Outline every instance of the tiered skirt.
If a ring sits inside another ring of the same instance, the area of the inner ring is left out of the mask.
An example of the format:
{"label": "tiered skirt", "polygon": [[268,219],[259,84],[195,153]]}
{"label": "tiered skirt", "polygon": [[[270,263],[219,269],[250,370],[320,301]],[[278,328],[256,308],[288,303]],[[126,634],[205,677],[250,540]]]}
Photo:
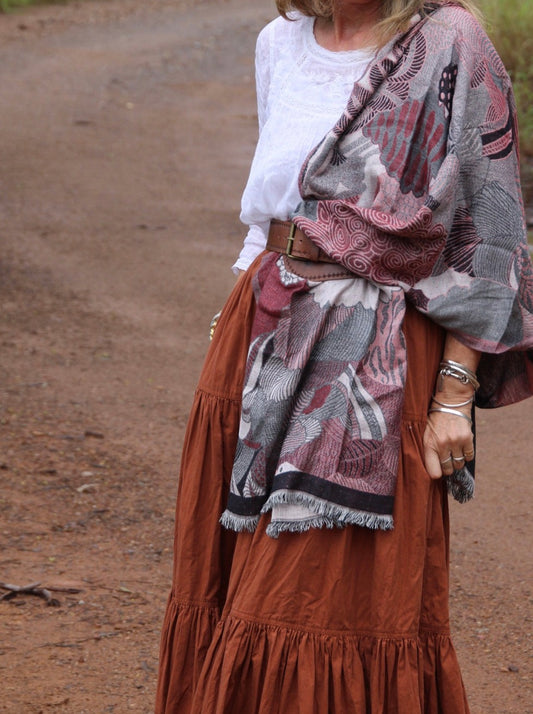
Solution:
{"label": "tiered skirt", "polygon": [[281,534],[276,540],[264,534],[270,515],[264,515],[255,533],[226,532],[218,523],[226,502],[239,423],[241,391],[254,307],[251,281],[257,263],[239,279],[223,311],[198,384],[186,434],[178,488],[173,581],[162,632],[156,714],[469,714],[456,654],[450,639],[448,607],[449,522],[446,490],[442,481],[430,481],[423,464],[423,436],[426,414],[443,345],[443,331],[410,308],[403,323],[409,358],[402,431],[402,447],[394,512],[394,531],[374,531],[356,526]]}

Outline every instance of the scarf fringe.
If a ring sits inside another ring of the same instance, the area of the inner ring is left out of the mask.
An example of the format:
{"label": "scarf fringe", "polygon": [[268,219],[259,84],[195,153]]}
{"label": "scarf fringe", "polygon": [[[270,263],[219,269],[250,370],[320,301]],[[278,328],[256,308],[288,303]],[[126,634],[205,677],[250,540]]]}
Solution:
{"label": "scarf fringe", "polygon": [[[261,509],[261,515],[266,514],[276,505],[295,505],[308,507],[313,515],[303,519],[271,521],[266,530],[268,537],[277,538],[282,532],[304,532],[314,528],[342,528],[348,525],[355,525],[373,529],[388,530],[393,529],[393,517],[349,508],[334,504],[305,493],[288,491],[275,491]],[[475,480],[468,469],[464,468],[447,478],[447,489],[454,499],[462,504],[474,498]],[[220,519],[221,525],[229,531],[254,533],[260,520],[260,515],[243,516],[225,510]]]}
{"label": "scarf fringe", "polygon": [[[276,538],[283,532],[304,532],[314,528],[343,528],[350,524],[374,529],[389,530],[393,529],[393,519],[391,515],[385,515],[348,508],[334,504],[301,492],[277,491],[270,496],[260,512],[262,516],[271,510],[273,506],[281,504],[305,506],[315,514],[306,518],[291,520],[279,520],[271,521],[266,530],[266,534],[271,537]],[[226,509],[219,520],[224,528],[238,532],[255,532],[261,515],[245,516],[236,514]]]}
{"label": "scarf fringe", "polygon": [[238,532],[246,532],[253,533],[256,529],[258,523],[260,519],[260,515],[248,516],[244,516],[238,515],[226,510],[222,515],[219,522],[224,528]]}
{"label": "scarf fringe", "polygon": [[351,525],[363,526],[372,529],[391,530],[393,526],[393,519],[391,515],[385,515],[349,508],[323,500],[306,493],[283,490],[273,492],[261,510],[263,514],[271,510],[273,506],[282,504],[304,506],[315,514],[306,518],[294,520],[279,520],[271,521],[266,530],[267,535],[276,538],[283,532],[304,532],[313,528],[331,528],[336,527],[341,528]]}
{"label": "scarf fringe", "polygon": [[475,485],[475,481],[473,476],[468,469],[465,467],[447,478],[447,487],[449,492],[457,502],[461,503],[465,503],[474,497]]}

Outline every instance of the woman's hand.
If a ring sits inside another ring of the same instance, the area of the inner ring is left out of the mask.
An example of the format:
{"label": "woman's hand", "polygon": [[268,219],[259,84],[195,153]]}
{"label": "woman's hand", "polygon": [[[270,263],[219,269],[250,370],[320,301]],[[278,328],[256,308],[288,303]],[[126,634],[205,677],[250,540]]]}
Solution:
{"label": "woman's hand", "polygon": [[[453,376],[438,376],[435,390],[428,414],[428,420],[424,435],[424,454],[426,470],[431,478],[437,479],[443,476],[448,476],[461,469],[474,458],[474,437],[472,429],[471,411],[474,398],[474,387],[470,382],[465,383]],[[479,353],[465,346],[448,334],[446,340],[443,359],[463,365],[472,373],[476,370],[480,357]]]}
{"label": "woman's hand", "polygon": [[[222,311],[218,311],[213,317],[210,323],[209,330],[209,338],[212,342],[217,327],[220,316]],[[240,269],[235,270],[236,284],[240,278],[247,271]]]}
{"label": "woman's hand", "polygon": [[[474,456],[474,441],[469,414],[470,409],[456,408],[464,414],[465,418],[452,414],[437,412],[430,413],[424,435],[424,445],[425,465],[430,477],[434,479],[450,475],[456,470],[463,468],[466,462],[473,460]],[[457,403],[451,401],[447,401],[444,403]],[[438,398],[443,403],[446,400]]]}

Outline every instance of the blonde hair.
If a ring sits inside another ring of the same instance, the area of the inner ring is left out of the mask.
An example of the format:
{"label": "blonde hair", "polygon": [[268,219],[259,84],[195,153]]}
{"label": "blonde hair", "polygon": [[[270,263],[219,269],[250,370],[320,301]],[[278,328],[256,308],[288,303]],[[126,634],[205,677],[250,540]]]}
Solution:
{"label": "blonde hair", "polygon": [[[393,36],[406,30],[413,15],[417,13],[424,14],[424,6],[428,0],[382,0],[383,17],[377,29],[377,35],[380,41],[384,43],[390,40]],[[333,0],[276,0],[276,4],[280,14],[287,19],[287,13],[294,9],[307,16],[331,19],[333,12]],[[454,0],[454,4],[461,6],[474,15],[477,19],[481,20],[481,13],[473,0]]]}

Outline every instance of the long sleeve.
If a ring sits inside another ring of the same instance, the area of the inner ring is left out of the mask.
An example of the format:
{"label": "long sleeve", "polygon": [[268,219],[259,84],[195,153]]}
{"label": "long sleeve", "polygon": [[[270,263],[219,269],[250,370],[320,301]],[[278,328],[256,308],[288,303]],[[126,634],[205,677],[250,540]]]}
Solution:
{"label": "long sleeve", "polygon": [[[270,83],[270,44],[268,40],[268,26],[258,36],[255,53],[255,74],[259,136],[265,124],[267,113],[268,95]],[[246,270],[253,261],[264,249],[267,240],[269,220],[261,223],[250,225],[239,256],[232,269],[236,274],[240,270]]]}

